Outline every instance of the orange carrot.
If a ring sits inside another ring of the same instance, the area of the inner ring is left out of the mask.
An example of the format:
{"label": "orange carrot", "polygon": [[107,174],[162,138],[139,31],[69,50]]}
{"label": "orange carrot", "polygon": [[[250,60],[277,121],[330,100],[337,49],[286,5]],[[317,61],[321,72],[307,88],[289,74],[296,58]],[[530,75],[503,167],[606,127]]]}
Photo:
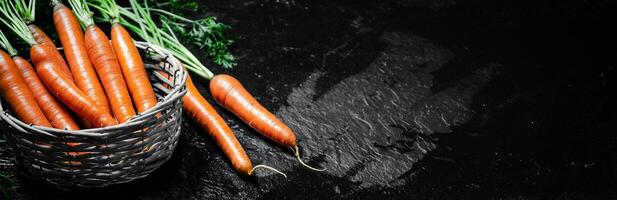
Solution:
{"label": "orange carrot", "polygon": [[305,164],[300,158],[296,137],[292,130],[278,118],[259,103],[255,99],[242,85],[239,81],[231,76],[223,74],[220,74],[213,77],[210,82],[210,90],[214,99],[222,106],[229,110],[254,129],[264,136],[284,146],[290,147],[294,152],[301,164],[313,170],[322,171],[324,169],[316,169]]}
{"label": "orange carrot", "polygon": [[88,56],[84,39],[84,34],[79,23],[73,14],[72,11],[59,1],[53,1],[53,17],[55,26],[63,48],[76,85],[92,100],[104,111],[111,114],[108,101],[102,86],[92,65]]}
{"label": "orange carrot", "polygon": [[157,100],[150,83],[141,57],[131,37],[124,27],[117,23],[112,25],[111,36],[114,52],[117,57],[134,103],[139,113],[142,113],[153,107],[157,104]]}
{"label": "orange carrot", "polygon": [[16,65],[8,54],[0,49],[0,95],[5,98],[15,113],[17,117],[25,123],[42,126],[51,127],[51,125],[39,107],[32,93],[24,81]]}
{"label": "orange carrot", "polygon": [[[37,72],[42,81],[58,99],[77,114],[91,122],[94,127],[103,127],[117,124],[116,120],[109,114],[104,111],[98,106],[84,93],[73,83],[69,81],[69,77],[66,75],[60,72],[60,64],[54,59],[39,62],[36,66]],[[31,57],[35,57],[38,52],[46,51],[50,51],[48,47],[37,45],[31,47]]]}
{"label": "orange carrot", "polygon": [[72,117],[67,111],[48,91],[40,80],[38,76],[31,65],[23,58],[18,56],[14,56],[13,59],[17,66],[25,82],[29,88],[32,92],[38,104],[46,117],[54,128],[72,130],[79,130],[79,127],[76,123]]}
{"label": "orange carrot", "polygon": [[249,125],[260,133],[274,141],[282,145],[292,147],[297,147],[296,137],[289,127],[282,122],[273,114],[256,101],[253,97],[241,84],[238,80],[228,75],[221,74],[215,76],[210,82],[210,90],[214,98],[218,103],[232,112]]}
{"label": "orange carrot", "polygon": [[[33,24],[29,24],[28,27],[36,42],[40,44],[48,46],[54,50],[50,55],[57,59],[60,62],[61,66],[61,71],[66,74],[71,75],[71,72],[66,62],[60,53],[57,49],[56,45],[53,42],[42,29]],[[40,60],[36,60],[32,59],[33,64],[36,65],[36,63]],[[73,77],[71,76],[70,78],[72,82],[73,81]]]}
{"label": "orange carrot", "polygon": [[113,114],[120,123],[125,122],[136,114],[129,92],[121,70],[108,38],[102,30],[97,25],[90,25],[85,32],[86,45],[89,56],[97,71],[109,98]]}
{"label": "orange carrot", "polygon": [[248,156],[225,121],[198,91],[194,85],[190,77],[187,76],[186,84],[187,92],[183,98],[183,107],[185,112],[199,124],[202,128],[206,130],[230,160],[233,168],[239,173],[245,175],[250,175],[254,172],[252,163]]}

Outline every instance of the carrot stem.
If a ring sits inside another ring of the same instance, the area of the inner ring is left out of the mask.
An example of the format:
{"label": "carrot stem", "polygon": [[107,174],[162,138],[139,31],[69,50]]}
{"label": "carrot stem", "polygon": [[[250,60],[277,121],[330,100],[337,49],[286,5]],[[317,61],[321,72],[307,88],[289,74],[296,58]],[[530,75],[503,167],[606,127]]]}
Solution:
{"label": "carrot stem", "polygon": [[17,52],[13,46],[9,43],[7,38],[6,38],[4,34],[0,29],[0,46],[6,50],[9,55],[10,56],[12,57],[17,55]]}
{"label": "carrot stem", "polygon": [[90,10],[85,1],[81,0],[70,0],[68,1],[73,10],[73,11],[78,19],[83,29],[85,29],[90,26],[95,24],[93,18],[92,19],[93,14]]}
{"label": "carrot stem", "polygon": [[[27,19],[34,16],[34,8],[31,8],[30,12],[23,13],[24,8],[23,7],[25,4],[19,4],[15,5],[12,1],[1,0],[0,3],[0,12],[4,15],[0,20],[19,37],[24,41],[31,46],[37,44],[36,40],[35,40],[28,27],[26,21],[32,19]],[[29,5],[36,0],[32,0]],[[18,12],[18,8],[22,13]]]}

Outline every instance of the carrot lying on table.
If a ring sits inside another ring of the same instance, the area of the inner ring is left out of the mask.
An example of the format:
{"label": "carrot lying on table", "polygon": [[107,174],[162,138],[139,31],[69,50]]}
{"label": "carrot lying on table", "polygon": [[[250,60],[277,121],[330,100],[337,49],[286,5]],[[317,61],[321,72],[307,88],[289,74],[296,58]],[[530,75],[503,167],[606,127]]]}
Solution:
{"label": "carrot lying on table", "polygon": [[222,118],[216,111],[198,91],[191,80],[190,76],[187,76],[186,84],[187,92],[183,98],[183,107],[185,112],[199,124],[202,128],[206,130],[230,160],[233,168],[239,173],[246,175],[252,175],[256,168],[267,168],[286,176],[285,174],[268,166],[262,165],[253,166],[251,161],[239,142],[234,135],[232,131]]}
{"label": "carrot lying on table", "polygon": [[210,90],[214,99],[222,106],[229,110],[254,129],[268,138],[280,144],[291,148],[301,164],[310,169],[318,171],[322,171],[326,169],[317,169],[307,165],[300,159],[296,136],[290,128],[264,107],[245,89],[239,81],[231,76],[222,74],[213,77],[210,81]]}

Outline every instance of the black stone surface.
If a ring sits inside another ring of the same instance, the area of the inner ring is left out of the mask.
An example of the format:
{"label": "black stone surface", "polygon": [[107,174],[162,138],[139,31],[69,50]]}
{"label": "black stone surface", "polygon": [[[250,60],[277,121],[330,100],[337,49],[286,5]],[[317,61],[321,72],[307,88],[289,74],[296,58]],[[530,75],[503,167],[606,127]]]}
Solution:
{"label": "black stone surface", "polygon": [[[0,170],[11,177],[13,184],[12,198],[18,199],[385,199],[617,199],[617,137],[615,133],[615,98],[608,95],[615,92],[614,46],[608,41],[617,34],[609,28],[615,25],[614,3],[609,1],[460,1],[454,0],[324,1],[271,0],[263,1],[202,1],[205,9],[189,15],[213,14],[233,27],[230,34],[236,41],[233,50],[240,64],[232,70],[215,69],[216,72],[231,74],[241,80],[255,97],[296,131],[304,159],[313,165],[327,168],[327,172],[319,173],[302,168],[293,158],[291,151],[266,140],[224,109],[219,109],[254,162],[274,166],[288,174],[288,179],[267,171],[258,171],[256,177],[242,177],[237,175],[209,137],[186,117],[181,140],[171,160],[149,177],[129,183],[100,189],[61,189],[16,175],[10,151],[1,143]],[[207,81],[196,81],[200,91],[208,97]]]}

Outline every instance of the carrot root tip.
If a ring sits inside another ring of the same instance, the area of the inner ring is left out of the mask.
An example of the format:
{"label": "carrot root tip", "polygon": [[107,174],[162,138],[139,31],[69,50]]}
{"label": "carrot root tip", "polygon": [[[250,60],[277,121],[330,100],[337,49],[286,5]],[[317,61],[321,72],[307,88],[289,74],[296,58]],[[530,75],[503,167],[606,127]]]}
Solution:
{"label": "carrot root tip", "polygon": [[294,153],[294,154],[299,162],[300,162],[300,164],[307,168],[312,170],[321,172],[327,170],[324,168],[318,169],[310,166],[303,162],[303,161],[300,157],[299,149],[298,146],[294,146],[296,147],[290,147]]}
{"label": "carrot root tip", "polygon": [[287,178],[287,175],[284,173],[272,167],[265,165],[257,165],[255,166],[250,170],[248,174],[250,175],[254,174],[255,170],[258,168],[262,168],[270,170],[282,175],[283,176],[286,178]]}

